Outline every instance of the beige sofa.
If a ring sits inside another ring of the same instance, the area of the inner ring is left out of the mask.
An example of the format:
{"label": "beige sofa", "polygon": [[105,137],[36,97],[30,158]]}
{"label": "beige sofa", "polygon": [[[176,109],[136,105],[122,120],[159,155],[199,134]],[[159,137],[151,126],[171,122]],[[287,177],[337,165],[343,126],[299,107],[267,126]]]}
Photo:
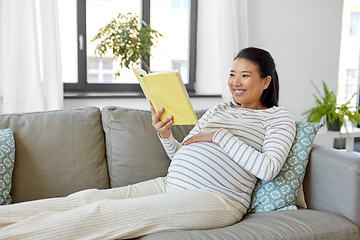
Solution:
{"label": "beige sofa", "polygon": [[[11,128],[14,133],[16,151],[11,194],[14,203],[46,198],[65,196],[80,190],[92,188],[104,189],[126,185],[165,175],[170,162],[151,124],[151,115],[149,111],[112,107],[107,107],[101,110],[95,107],[17,114],[0,115],[0,129]],[[165,232],[148,235],[140,239],[148,239],[265,239],[359,239],[360,217],[360,155],[314,145],[310,157],[304,182],[304,192],[308,208],[295,211],[276,211],[247,214],[241,222],[225,228],[209,230]],[[172,134],[180,141],[192,126],[175,126]],[[205,111],[198,111],[198,117]]]}

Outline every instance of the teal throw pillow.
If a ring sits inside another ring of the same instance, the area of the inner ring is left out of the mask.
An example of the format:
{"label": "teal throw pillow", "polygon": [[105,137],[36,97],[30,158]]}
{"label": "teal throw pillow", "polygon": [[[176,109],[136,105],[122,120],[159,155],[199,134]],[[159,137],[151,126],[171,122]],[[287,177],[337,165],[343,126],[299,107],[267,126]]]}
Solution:
{"label": "teal throw pillow", "polygon": [[259,180],[256,185],[252,196],[252,200],[248,212],[263,212],[277,210],[297,210],[296,203],[299,191],[303,181],[310,153],[313,143],[315,137],[322,124],[318,123],[296,122],[296,127],[297,129],[296,136],[287,158],[282,168],[277,176],[273,179],[269,181]]}
{"label": "teal throw pillow", "polygon": [[0,132],[0,205],[10,204],[12,201],[10,194],[12,179],[12,175],[14,166],[15,152],[15,144],[12,129],[2,129]]}

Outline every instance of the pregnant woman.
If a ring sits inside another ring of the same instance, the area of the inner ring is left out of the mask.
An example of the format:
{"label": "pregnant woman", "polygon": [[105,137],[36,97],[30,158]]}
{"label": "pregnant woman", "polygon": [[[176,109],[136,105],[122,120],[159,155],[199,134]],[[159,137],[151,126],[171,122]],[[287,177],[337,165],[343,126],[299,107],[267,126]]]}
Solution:
{"label": "pregnant woman", "polygon": [[245,48],[237,54],[229,74],[228,85],[233,98],[231,102],[220,103],[208,110],[181,143],[174,139],[171,133],[172,117],[160,121],[164,108],[157,111],[151,106],[153,125],[171,161],[167,176],[124,187],[102,190],[93,189],[81,191],[62,198],[54,198],[0,206],[0,239],[122,239],[133,238],[161,231],[217,228],[231,225],[241,220],[250,204],[253,190],[257,179],[270,180],[278,174],[285,161],[295,136],[296,130],[294,120],[286,109],[278,106],[279,83],[273,58],[267,51],[256,48]]}

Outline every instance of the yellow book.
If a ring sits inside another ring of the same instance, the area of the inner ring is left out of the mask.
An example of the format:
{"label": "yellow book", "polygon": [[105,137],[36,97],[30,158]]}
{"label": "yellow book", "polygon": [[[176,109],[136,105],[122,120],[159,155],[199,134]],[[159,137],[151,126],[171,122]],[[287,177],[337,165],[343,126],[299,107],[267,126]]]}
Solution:
{"label": "yellow book", "polygon": [[192,125],[197,124],[197,119],[192,106],[186,89],[181,78],[180,73],[176,70],[164,72],[160,72],[147,74],[143,69],[136,67],[133,70],[147,99],[152,103],[156,111],[163,107],[165,110],[160,119],[164,119],[169,116],[173,116],[174,125]]}

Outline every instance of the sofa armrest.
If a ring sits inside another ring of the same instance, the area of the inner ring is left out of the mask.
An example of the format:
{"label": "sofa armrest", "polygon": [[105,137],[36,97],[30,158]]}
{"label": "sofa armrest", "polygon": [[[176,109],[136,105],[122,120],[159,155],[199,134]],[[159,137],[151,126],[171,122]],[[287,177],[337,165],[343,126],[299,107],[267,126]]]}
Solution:
{"label": "sofa armrest", "polygon": [[346,152],[327,147],[321,146],[314,144],[311,153],[304,181],[304,193],[308,208],[323,211],[335,213],[352,221],[360,228],[360,154],[356,153]]}

